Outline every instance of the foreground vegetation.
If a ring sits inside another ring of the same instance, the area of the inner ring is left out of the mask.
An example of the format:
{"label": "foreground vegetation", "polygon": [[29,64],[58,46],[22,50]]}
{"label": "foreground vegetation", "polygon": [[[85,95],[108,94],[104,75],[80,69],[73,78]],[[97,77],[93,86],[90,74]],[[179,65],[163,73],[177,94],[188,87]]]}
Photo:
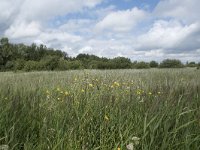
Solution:
{"label": "foreground vegetation", "polygon": [[33,71],[56,70],[67,70],[90,69],[129,69],[134,68],[138,69],[147,68],[174,68],[193,67],[200,68],[200,63],[194,62],[188,62],[184,65],[180,60],[172,59],[168,59],[164,60],[160,63],[155,61],[147,62],[142,61],[140,62],[135,61],[133,62],[128,58],[122,57],[118,57],[110,59],[104,57],[100,57],[93,55],[84,54],[80,54],[75,57],[69,57],[66,52],[59,50],[48,48],[44,45],[37,46],[35,43],[29,46],[22,44],[13,44],[9,42],[8,38],[2,38],[0,41],[0,71]]}
{"label": "foreground vegetation", "polygon": [[99,150],[124,150],[128,149],[149,150],[196,150],[200,148],[200,71],[192,69],[166,70],[152,69],[150,70],[120,70],[104,71],[92,70],[57,72],[10,73],[10,72],[0,73],[0,147],[5,147],[15,150],[23,149],[28,150],[82,150]]}

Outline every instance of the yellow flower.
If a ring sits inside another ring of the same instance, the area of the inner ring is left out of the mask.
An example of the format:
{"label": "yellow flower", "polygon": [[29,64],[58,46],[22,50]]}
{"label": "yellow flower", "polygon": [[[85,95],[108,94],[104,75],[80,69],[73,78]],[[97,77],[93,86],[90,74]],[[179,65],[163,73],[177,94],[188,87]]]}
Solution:
{"label": "yellow flower", "polygon": [[137,96],[138,95],[140,95],[144,93],[144,90],[138,89],[136,91]]}
{"label": "yellow flower", "polygon": [[84,93],[85,91],[86,90],[82,89],[81,92]]}
{"label": "yellow flower", "polygon": [[117,149],[117,150],[121,150],[119,146]]}
{"label": "yellow flower", "polygon": [[58,98],[56,99],[60,100],[62,99]]}
{"label": "yellow flower", "polygon": [[152,95],[152,93],[150,92],[147,94]]}
{"label": "yellow flower", "polygon": [[137,94],[140,95],[142,93],[139,91],[137,91]]}
{"label": "yellow flower", "polygon": [[60,88],[58,86],[56,90],[59,91],[60,91]]}
{"label": "yellow flower", "polygon": [[117,82],[115,82],[114,81],[113,86],[119,87],[121,85]]}
{"label": "yellow flower", "polygon": [[109,119],[107,115],[105,115],[104,119],[108,121]]}
{"label": "yellow flower", "polygon": [[92,85],[90,82],[89,87],[93,87],[93,83]]}
{"label": "yellow flower", "polygon": [[48,91],[47,89],[46,94],[50,94],[49,89]]}
{"label": "yellow flower", "polygon": [[64,94],[65,94],[65,96],[69,95],[69,94],[66,90]]}

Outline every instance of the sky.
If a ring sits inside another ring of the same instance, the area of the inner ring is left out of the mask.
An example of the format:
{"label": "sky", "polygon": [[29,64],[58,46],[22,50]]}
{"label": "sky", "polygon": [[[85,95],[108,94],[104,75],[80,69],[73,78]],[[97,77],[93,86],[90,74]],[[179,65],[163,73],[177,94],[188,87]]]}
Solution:
{"label": "sky", "polygon": [[8,37],[12,43],[24,43],[28,45],[33,43],[40,44],[44,44],[48,47],[58,49],[67,52],[69,56],[75,56],[80,53],[84,53],[93,54],[98,56],[111,58],[119,56],[127,57],[132,60],[145,61],[149,61],[153,60],[160,61],[167,58],[174,59],[179,59],[184,62],[189,61],[200,62],[200,0],[0,0],[0,37]]}

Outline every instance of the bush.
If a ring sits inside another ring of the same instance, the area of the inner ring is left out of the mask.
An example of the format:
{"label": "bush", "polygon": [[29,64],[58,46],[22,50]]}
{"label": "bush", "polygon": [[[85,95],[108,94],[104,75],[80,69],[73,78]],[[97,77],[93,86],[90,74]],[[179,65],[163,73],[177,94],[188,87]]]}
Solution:
{"label": "bush", "polygon": [[26,62],[24,59],[17,59],[14,64],[14,68],[15,72],[17,70],[23,70]]}
{"label": "bush", "polygon": [[12,70],[14,67],[14,62],[12,61],[7,61],[5,67],[6,70]]}
{"label": "bush", "polygon": [[24,71],[34,71],[32,70],[36,71],[34,70],[39,70],[39,65],[40,67],[39,62],[35,61],[26,61],[25,65],[24,66]]}
{"label": "bush", "polygon": [[75,70],[78,69],[84,69],[83,65],[82,65],[81,61],[75,60],[76,61],[71,61],[67,62],[69,63],[69,69]]}
{"label": "bush", "polygon": [[183,68],[184,66],[180,60],[174,59],[166,59],[161,62],[159,67],[162,68]]}
{"label": "bush", "polygon": [[38,69],[47,70],[55,70],[58,66],[59,61],[59,57],[57,56],[47,56],[40,61],[40,65]]}
{"label": "bush", "polygon": [[189,67],[197,67],[199,65],[194,62],[189,62],[189,64],[188,62],[186,66]]}
{"label": "bush", "polygon": [[135,68],[138,69],[146,69],[150,68],[149,63],[147,63],[143,61],[140,61],[142,62],[137,62],[139,63],[135,64]]}
{"label": "bush", "polygon": [[149,64],[150,67],[152,68],[156,68],[160,65],[155,61],[151,61]]}
{"label": "bush", "polygon": [[58,62],[57,69],[55,70],[69,70],[70,69],[70,65],[69,61],[68,61],[64,59],[60,59]]}

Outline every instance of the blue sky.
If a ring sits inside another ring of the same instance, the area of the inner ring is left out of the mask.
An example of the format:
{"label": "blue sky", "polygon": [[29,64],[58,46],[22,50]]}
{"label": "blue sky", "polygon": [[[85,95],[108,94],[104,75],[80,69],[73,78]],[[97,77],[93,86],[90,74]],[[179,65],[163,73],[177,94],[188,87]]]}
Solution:
{"label": "blue sky", "polygon": [[118,8],[117,9],[125,10],[123,9],[129,9],[133,7],[146,8],[151,9],[149,10],[153,10],[153,9],[157,4],[160,1],[158,0],[107,0],[107,3],[106,1],[104,6],[107,5],[114,5]]}
{"label": "blue sky", "polygon": [[6,36],[13,42],[31,44],[31,43],[44,44],[50,47],[65,51],[71,56],[75,56],[80,53],[85,53],[112,58],[119,56],[129,57],[133,60],[142,60],[146,61],[155,60],[160,61],[167,58],[177,58],[183,61],[200,61],[200,8],[200,0],[66,0],[9,0],[0,0],[0,37]]}

